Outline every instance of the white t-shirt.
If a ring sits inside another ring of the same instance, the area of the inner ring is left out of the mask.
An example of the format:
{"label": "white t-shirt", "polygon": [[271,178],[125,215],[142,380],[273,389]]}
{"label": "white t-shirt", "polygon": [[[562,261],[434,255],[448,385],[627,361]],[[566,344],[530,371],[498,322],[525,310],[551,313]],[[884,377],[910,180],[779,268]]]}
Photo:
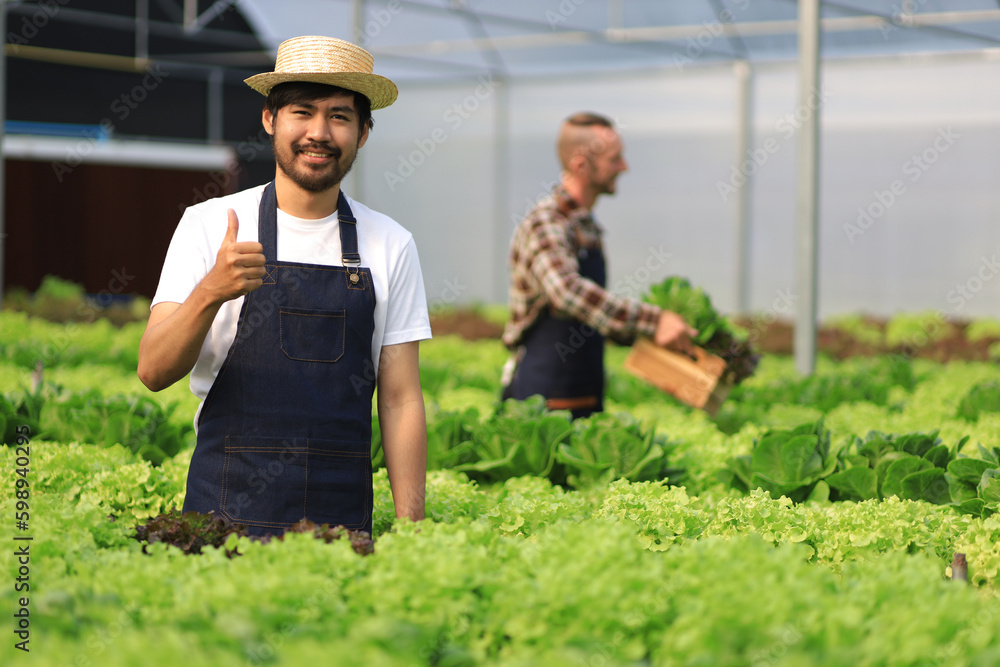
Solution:
{"label": "white t-shirt", "polygon": [[[371,268],[376,298],[371,356],[377,373],[381,347],[431,338],[426,298],[416,247],[412,235],[394,220],[346,197],[357,222],[358,247],[363,267]],[[210,200],[187,208],[176,229],[168,249],[157,290],[151,305],[163,302],[182,303],[214,265],[218,251],[228,227],[227,208],[235,209],[239,221],[238,242],[258,241],[258,215],[260,199],[265,186],[259,186],[235,194]],[[341,266],[341,247],[337,214],[318,220],[309,220],[292,217],[279,209],[277,213],[277,261]],[[225,302],[215,317],[191,374],[190,389],[204,401],[233,343],[244,296]]]}

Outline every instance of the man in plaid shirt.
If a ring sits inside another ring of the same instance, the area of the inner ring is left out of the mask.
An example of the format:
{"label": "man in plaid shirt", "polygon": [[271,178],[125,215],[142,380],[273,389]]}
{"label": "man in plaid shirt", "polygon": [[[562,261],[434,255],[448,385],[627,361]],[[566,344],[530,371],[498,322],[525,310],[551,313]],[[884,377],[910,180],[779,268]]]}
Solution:
{"label": "man in plaid shirt", "polygon": [[606,275],[600,228],[590,213],[599,195],[614,194],[616,177],[627,169],[621,140],[609,119],[592,113],[578,113],[563,121],[556,147],[563,171],[560,184],[530,212],[514,231],[509,260],[511,279],[509,294],[510,315],[502,340],[514,354],[505,371],[503,398],[523,399],[540,393],[550,409],[570,409],[575,419],[603,410],[605,337],[628,346],[640,335],[650,337],[659,345],[687,354],[693,353],[690,337],[697,333],[678,315],[632,298],[612,294],[605,289]]}

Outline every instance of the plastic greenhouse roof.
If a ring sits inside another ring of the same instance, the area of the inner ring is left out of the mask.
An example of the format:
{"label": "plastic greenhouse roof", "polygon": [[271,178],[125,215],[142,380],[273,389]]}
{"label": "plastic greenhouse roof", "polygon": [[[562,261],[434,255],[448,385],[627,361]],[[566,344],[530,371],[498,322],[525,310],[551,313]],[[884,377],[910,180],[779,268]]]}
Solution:
{"label": "plastic greenhouse roof", "polygon": [[[503,0],[369,0],[365,2],[316,2],[312,0],[242,0],[237,6],[260,39],[274,51],[283,39],[317,32],[362,43],[375,55],[377,72],[398,80],[433,80],[491,72],[516,77],[574,75],[632,69],[684,67],[744,59],[756,62],[794,60],[797,56],[797,0]],[[822,33],[821,52],[823,59],[982,50],[1000,46],[1000,1],[988,0],[821,0]],[[355,29],[355,7],[363,6],[363,18]]]}

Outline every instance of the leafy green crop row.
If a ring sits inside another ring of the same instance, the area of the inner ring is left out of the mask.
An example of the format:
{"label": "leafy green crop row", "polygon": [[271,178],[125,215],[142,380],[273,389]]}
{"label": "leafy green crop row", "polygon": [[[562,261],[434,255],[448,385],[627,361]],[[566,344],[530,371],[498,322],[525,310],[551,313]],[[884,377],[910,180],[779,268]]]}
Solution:
{"label": "leafy green crop row", "polygon": [[[494,483],[525,475],[532,475],[577,488],[621,478],[633,481],[669,479],[676,483],[682,478],[683,471],[669,466],[668,460],[669,442],[624,413],[614,415],[603,413],[573,421],[567,411],[547,411],[541,396],[522,401],[506,400],[491,413],[483,417],[476,408],[470,407],[460,412],[439,412],[428,422],[428,470],[449,469],[466,473],[473,481]],[[373,419],[373,466],[384,465],[377,419]]]}
{"label": "leafy green crop row", "polygon": [[165,407],[148,395],[105,395],[98,389],[74,392],[49,384],[41,384],[33,391],[23,390],[0,396],[0,432],[3,436],[2,444],[14,444],[16,426],[26,426],[34,437],[61,442],[85,442],[106,446],[122,444],[156,465],[194,443],[193,422],[172,419],[179,404],[171,403]]}
{"label": "leafy green crop row", "polygon": [[[708,501],[656,482],[619,483],[570,492],[537,477],[513,478],[498,486],[480,487],[455,471],[432,472],[428,483],[428,522],[394,524],[386,474],[376,475],[376,554],[361,558],[343,541],[327,544],[300,534],[265,545],[241,537],[226,544],[243,555],[229,560],[223,548],[188,557],[165,545],[140,545],[128,536],[137,521],[178,502],[185,456],[155,468],[124,449],[36,442],[32,451],[37,479],[33,492],[32,623],[38,628],[31,658],[43,664],[170,665],[300,664],[311,658],[329,664],[450,665],[583,664],[761,664],[794,665],[893,664],[987,665],[1000,658],[1000,639],[994,631],[1000,608],[997,596],[946,580],[946,565],[955,549],[968,553],[972,584],[996,582],[1000,521],[968,517],[920,502],[892,500],[832,505],[799,505],[761,493]],[[148,501],[144,507],[123,508],[119,498],[141,488]],[[6,516],[13,498],[6,478],[0,507]],[[4,665],[16,659],[10,641],[0,645]],[[4,588],[0,604],[12,606],[14,591]],[[6,550],[0,560],[9,572],[15,559]]]}
{"label": "leafy green crop row", "polygon": [[955,507],[959,511],[977,516],[989,516],[1000,510],[1000,447],[987,448],[977,443],[978,457],[961,453],[968,436],[949,447],[937,437],[937,431],[930,434],[915,433],[899,436],[871,431],[864,439],[858,438],[845,449],[831,451],[830,434],[820,421],[787,430],[771,430],[756,441],[752,454],[733,457],[720,475],[730,486],[745,493],[752,489],[764,489],[775,497],[784,496],[796,501],[811,499],[827,499],[860,501],[893,497]]}
{"label": "leafy green crop row", "polygon": [[[499,405],[499,370],[506,353],[496,340],[474,343],[442,336],[421,346],[421,370],[428,410],[429,461],[426,522],[397,522],[385,469],[375,472],[374,555],[360,557],[343,539],[330,544],[298,534],[266,544],[227,535],[224,545],[190,557],[167,544],[141,545],[132,538],[137,526],[181,504],[190,445],[156,466],[96,433],[60,436],[94,443],[52,443],[35,432],[30,448],[32,654],[24,657],[9,642],[0,644],[0,663],[99,665],[297,665],[303,663],[405,665],[992,665],[1000,662],[1000,514],[961,513],[954,507],[903,498],[906,478],[934,469],[946,481],[975,486],[978,497],[1000,442],[1000,415],[989,400],[990,383],[1000,380],[997,368],[984,364],[940,364],[897,357],[819,363],[815,379],[797,378],[791,360],[769,357],[731,395],[716,419],[690,409],[621,371],[622,348],[608,348],[608,414],[571,423],[563,415],[542,413],[537,402]],[[177,428],[189,426],[194,404],[183,385],[152,396],[137,385],[134,366],[112,350],[121,331],[109,331],[102,347],[85,324],[39,330],[38,334],[76,342],[57,346],[44,380],[64,386],[62,399],[86,402],[90,388],[101,388],[98,411],[114,397],[154,400]],[[815,454],[821,475],[799,501],[746,485],[746,493],[726,487],[727,462],[750,457],[767,438],[784,471],[810,472]],[[32,353],[16,364],[13,351],[39,349],[36,342],[0,337],[0,380],[5,394],[27,385]],[[14,448],[0,450],[0,516],[12,516],[15,501]],[[848,501],[852,489],[871,488],[834,477],[873,475],[877,497]],[[966,554],[970,586],[947,580],[954,553]],[[803,457],[780,460],[786,445],[798,437]],[[15,609],[15,590],[0,590],[0,608]],[[7,573],[17,568],[12,550],[4,550],[0,564]],[[805,423],[810,433],[789,434]]]}
{"label": "leafy green crop row", "polygon": [[59,324],[28,316],[24,313],[2,311],[0,315],[0,359],[32,370],[40,362],[46,367],[109,363],[134,370],[138,362],[138,343],[146,326],[140,322],[134,322],[117,329],[108,320],[98,319],[92,323],[74,322]]}

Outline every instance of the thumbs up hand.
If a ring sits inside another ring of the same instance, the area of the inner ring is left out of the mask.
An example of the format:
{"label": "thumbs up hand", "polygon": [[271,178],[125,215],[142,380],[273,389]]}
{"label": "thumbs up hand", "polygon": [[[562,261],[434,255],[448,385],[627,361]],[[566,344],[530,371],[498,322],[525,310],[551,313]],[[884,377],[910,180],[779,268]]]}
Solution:
{"label": "thumbs up hand", "polygon": [[232,209],[228,209],[228,227],[218,252],[215,264],[205,279],[205,285],[219,303],[237,298],[254,290],[262,285],[262,279],[265,274],[265,260],[262,244],[258,242],[237,242],[239,224],[237,213]]}

